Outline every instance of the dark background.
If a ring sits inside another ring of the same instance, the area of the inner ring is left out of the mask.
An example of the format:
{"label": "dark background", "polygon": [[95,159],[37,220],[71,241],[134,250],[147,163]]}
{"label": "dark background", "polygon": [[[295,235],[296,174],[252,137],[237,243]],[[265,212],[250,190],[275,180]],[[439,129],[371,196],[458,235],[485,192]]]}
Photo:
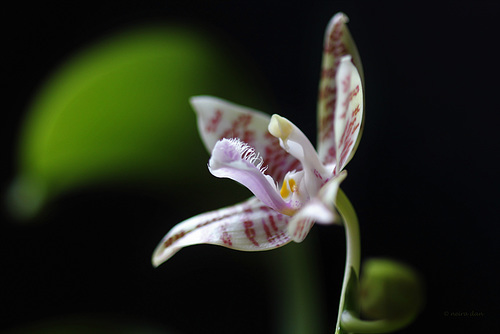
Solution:
{"label": "dark background", "polygon": [[[234,47],[248,54],[266,81],[278,110],[267,111],[283,114],[301,126],[310,138],[315,138],[315,111],[324,27],[333,14],[343,10],[350,18],[349,27],[361,53],[366,81],[366,127],[358,152],[347,168],[349,176],[342,187],[358,211],[364,257],[389,256],[411,264],[421,272],[427,285],[427,305],[417,322],[401,333],[441,332],[446,333],[492,332],[498,324],[498,280],[494,271],[498,265],[498,133],[499,59],[498,42],[500,7],[496,2],[416,2],[412,4],[330,1],[316,3],[194,2],[157,1],[145,3],[17,4],[3,8],[2,114],[3,186],[7,186],[15,173],[15,146],[22,117],[34,92],[58,65],[87,44],[118,30],[146,22],[176,20],[187,22],[218,32]],[[76,192],[61,199],[56,209],[45,221],[32,225],[17,225],[2,211],[1,232],[0,330],[67,317],[93,316],[166,326],[184,333],[214,332],[221,333],[272,333],[276,308],[268,290],[272,274],[268,266],[261,265],[267,254],[240,253],[206,245],[189,248],[155,271],[150,265],[151,252],[170,225],[197,213],[188,203],[176,203],[176,193],[161,194],[105,188]],[[344,258],[344,231],[337,227],[315,226],[312,237],[304,243],[315,249],[312,260],[321,263],[327,318],[324,325],[333,333]],[[450,316],[453,312],[478,312],[477,316]]]}

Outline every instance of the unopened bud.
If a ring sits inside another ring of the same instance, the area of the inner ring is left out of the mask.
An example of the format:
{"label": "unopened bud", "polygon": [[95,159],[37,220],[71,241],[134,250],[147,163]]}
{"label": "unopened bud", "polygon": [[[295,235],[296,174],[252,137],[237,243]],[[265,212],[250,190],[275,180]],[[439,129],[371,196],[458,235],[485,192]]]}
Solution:
{"label": "unopened bud", "polygon": [[413,269],[406,265],[389,259],[372,259],[367,261],[363,265],[360,286],[360,302],[361,312],[364,317],[371,319],[397,319],[409,316],[418,312],[422,306],[424,297],[422,285],[418,275]]}

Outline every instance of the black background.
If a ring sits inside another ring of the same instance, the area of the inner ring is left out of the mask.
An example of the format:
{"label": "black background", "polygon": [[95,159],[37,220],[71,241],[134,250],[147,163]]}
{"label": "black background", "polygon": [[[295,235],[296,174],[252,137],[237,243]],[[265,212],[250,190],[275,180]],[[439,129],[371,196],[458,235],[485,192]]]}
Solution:
{"label": "black background", "polygon": [[[15,173],[15,146],[22,117],[34,92],[60,63],[86,45],[115,31],[146,22],[176,20],[192,23],[217,32],[250,57],[261,72],[279,109],[267,112],[283,114],[301,126],[310,138],[315,138],[315,112],[324,27],[333,14],[343,10],[350,18],[349,27],[361,53],[366,81],[366,122],[362,141],[356,155],[347,168],[349,175],[343,186],[360,216],[363,256],[388,256],[410,263],[422,273],[427,285],[427,305],[419,320],[402,333],[440,332],[445,333],[492,332],[498,324],[498,280],[494,271],[498,264],[498,133],[499,59],[498,42],[500,7],[494,2],[415,2],[410,4],[332,1],[306,4],[238,2],[159,1],[144,3],[16,4],[3,9],[2,94],[2,137],[3,163],[2,184],[5,188]],[[3,211],[0,236],[1,241],[0,330],[81,314],[105,318],[124,319],[170,327],[184,333],[214,332],[221,333],[271,333],[276,306],[257,296],[269,286],[270,268],[260,265],[267,254],[240,253],[209,246],[190,247],[156,270],[149,263],[151,252],[170,225],[197,212],[187,203],[176,203],[176,195],[124,191],[106,188],[76,192],[60,200],[57,210],[44,222],[29,226],[15,224]],[[316,226],[309,241],[317,248],[314,260],[321,264],[327,317],[325,327],[333,334],[344,258],[344,237],[341,228]],[[456,312],[478,312],[478,316],[449,316]]]}

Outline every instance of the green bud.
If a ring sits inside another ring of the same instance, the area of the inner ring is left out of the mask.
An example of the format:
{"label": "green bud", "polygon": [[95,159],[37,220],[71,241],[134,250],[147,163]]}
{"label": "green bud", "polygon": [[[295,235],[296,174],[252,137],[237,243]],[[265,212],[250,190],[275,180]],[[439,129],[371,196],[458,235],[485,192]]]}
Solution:
{"label": "green bud", "polygon": [[361,312],[364,317],[371,319],[385,319],[390,320],[404,318],[414,315],[420,310],[423,304],[424,295],[422,285],[419,276],[413,269],[406,265],[389,259],[372,259],[367,261],[363,265],[360,286],[360,302]]}

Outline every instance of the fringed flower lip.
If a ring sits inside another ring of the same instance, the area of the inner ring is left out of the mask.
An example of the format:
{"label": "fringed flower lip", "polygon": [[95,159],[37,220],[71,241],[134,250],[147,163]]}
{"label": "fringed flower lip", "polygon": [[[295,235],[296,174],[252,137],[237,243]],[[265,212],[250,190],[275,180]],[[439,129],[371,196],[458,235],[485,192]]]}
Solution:
{"label": "fringed flower lip", "polygon": [[325,35],[318,107],[318,146],[317,150],[299,128],[289,120],[276,114],[271,116],[212,96],[199,96],[191,98],[190,102],[197,114],[199,132],[204,143],[211,155],[208,166],[210,172],[216,177],[233,179],[246,187],[255,195],[246,201],[232,206],[197,215],[174,226],[165,236],[154,251],[152,262],[155,267],[166,261],[183,247],[198,244],[212,244],[245,251],[262,251],[280,247],[292,241],[302,242],[314,223],[329,224],[340,221],[334,205],[340,184],[346,177],[345,166],[353,156],[361,136],[363,121],[363,88],[361,64],[356,47],[346,26],[347,18],[343,13],[337,13],[328,25]]}

